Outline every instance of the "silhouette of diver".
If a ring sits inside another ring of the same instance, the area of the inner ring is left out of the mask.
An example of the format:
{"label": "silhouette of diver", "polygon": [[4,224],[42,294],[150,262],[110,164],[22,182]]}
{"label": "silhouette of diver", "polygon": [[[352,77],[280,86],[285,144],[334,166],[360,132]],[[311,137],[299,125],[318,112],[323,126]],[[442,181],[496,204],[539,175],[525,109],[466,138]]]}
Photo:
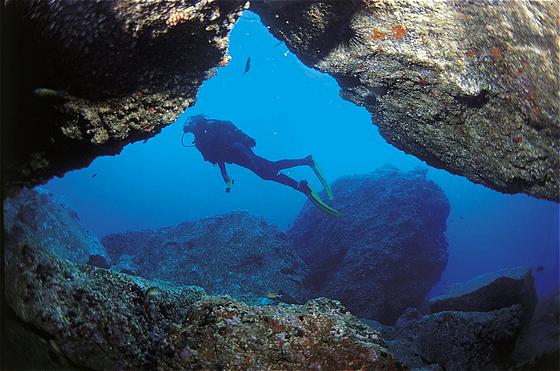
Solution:
{"label": "silhouette of diver", "polygon": [[226,185],[226,192],[230,192],[235,181],[227,173],[225,164],[235,164],[247,168],[263,179],[270,180],[286,185],[305,194],[315,205],[328,214],[340,217],[341,213],[325,204],[318,195],[305,180],[297,181],[280,172],[282,170],[299,166],[307,166],[311,167],[321,182],[329,198],[333,199],[331,187],[322,174],[318,166],[311,156],[299,159],[287,159],[276,161],[271,161],[255,154],[252,149],[256,145],[256,141],[237,128],[232,122],[207,118],[203,115],[196,115],[188,118],[183,127],[183,138],[186,133],[192,133],[195,138],[193,144],[201,153],[206,161],[219,166],[223,178]]}

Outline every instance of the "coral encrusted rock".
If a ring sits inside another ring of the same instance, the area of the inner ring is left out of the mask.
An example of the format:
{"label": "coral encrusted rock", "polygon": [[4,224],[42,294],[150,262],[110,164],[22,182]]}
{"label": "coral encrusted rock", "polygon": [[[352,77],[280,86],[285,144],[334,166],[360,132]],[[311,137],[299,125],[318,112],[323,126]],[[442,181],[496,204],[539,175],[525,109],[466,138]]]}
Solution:
{"label": "coral encrusted rock", "polygon": [[96,369],[174,370],[213,369],[330,369],[395,370],[404,369],[389,353],[380,335],[360,322],[337,302],[325,299],[314,300],[302,305],[284,305],[253,308],[227,297],[207,297],[200,288],[168,285],[85,265],[79,265],[55,257],[30,245],[24,245],[13,250],[13,264],[6,268],[6,301],[17,318],[42,337],[57,354],[62,369],[71,365]]}
{"label": "coral encrusted rock", "polygon": [[326,214],[309,202],[305,206],[288,233],[298,252],[309,267],[311,271],[306,283],[316,294],[339,300],[357,316],[376,320],[385,324],[393,324],[407,307],[421,307],[428,292],[438,280],[447,262],[447,242],[444,234],[450,208],[448,200],[442,190],[433,182],[426,180],[424,170],[418,169],[405,174],[390,166],[386,166],[370,174],[344,177],[333,183],[334,200],[328,202],[345,215],[337,218]]}
{"label": "coral encrusted rock", "polygon": [[67,205],[64,200],[47,191],[41,189],[37,190],[24,188],[13,197],[5,199],[3,204],[4,218],[4,237],[6,262],[10,261],[12,248],[24,242],[31,242],[60,257],[79,263],[86,263],[93,256],[98,256],[105,259],[109,259],[107,252],[97,238],[83,227],[76,212]]}
{"label": "coral encrusted rock", "polygon": [[[560,178],[560,121],[558,91],[560,87],[560,75],[558,57],[560,30],[558,26],[559,8],[557,2],[521,0],[506,3],[489,1],[374,0],[340,1],[325,0],[319,1],[252,1],[251,6],[271,32],[308,66],[331,75],[339,82],[342,97],[365,107],[372,115],[372,120],[389,143],[438,167],[506,193],[524,192],[535,196],[558,201]],[[344,130],[352,130],[349,122]]]}
{"label": "coral encrusted rock", "polygon": [[234,212],[226,214],[183,223],[173,227],[108,235],[101,240],[114,262],[128,267],[142,277],[163,279],[178,284],[194,284],[202,287],[208,292],[214,294],[227,294],[236,298],[254,302],[266,297],[267,293],[281,301],[291,303],[304,301],[307,297],[303,282],[307,270],[304,262],[297,256],[291,243],[285,235],[263,218],[254,217],[244,212]]}
{"label": "coral encrusted rock", "polygon": [[194,104],[197,92],[203,81],[215,73],[214,67],[225,64],[229,58],[227,52],[230,32],[247,2],[243,0],[220,1],[212,0],[152,0],[79,1],[71,0],[22,0],[5,2],[2,13],[3,35],[3,64],[6,71],[2,84],[7,93],[3,105],[3,135],[10,140],[4,141],[5,180],[10,191],[25,185],[35,185],[70,170],[86,166],[98,156],[118,153],[127,143],[151,137],[170,124],[188,107]]}

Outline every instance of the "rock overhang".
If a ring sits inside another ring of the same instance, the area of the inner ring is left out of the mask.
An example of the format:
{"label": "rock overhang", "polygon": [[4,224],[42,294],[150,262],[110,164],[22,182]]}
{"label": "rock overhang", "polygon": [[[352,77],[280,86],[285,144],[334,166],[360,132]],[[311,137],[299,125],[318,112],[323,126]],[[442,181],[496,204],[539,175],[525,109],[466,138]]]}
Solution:
{"label": "rock overhang", "polygon": [[[307,65],[336,77],[343,97],[368,109],[386,141],[438,167],[506,193],[524,192],[537,197],[558,201],[559,168],[558,65],[553,59],[558,46],[558,27],[554,24],[558,11],[549,5],[522,1],[515,7],[467,3],[459,5],[421,1],[359,0],[346,3],[335,1],[296,2],[252,1],[251,8],[278,38]],[[4,86],[13,93],[8,100],[5,130],[6,184],[9,189],[46,182],[50,177],[87,165],[98,155],[118,153],[125,144],[155,135],[194,102],[200,83],[211,76],[214,67],[226,64],[229,32],[248,3],[241,1],[153,1],[122,0],[112,3],[87,3],[34,1],[8,2],[5,17],[11,16],[6,29],[22,28],[16,38],[6,38],[8,51],[23,47],[8,59],[5,67],[14,72]],[[37,96],[36,88],[48,88],[50,96]]]}

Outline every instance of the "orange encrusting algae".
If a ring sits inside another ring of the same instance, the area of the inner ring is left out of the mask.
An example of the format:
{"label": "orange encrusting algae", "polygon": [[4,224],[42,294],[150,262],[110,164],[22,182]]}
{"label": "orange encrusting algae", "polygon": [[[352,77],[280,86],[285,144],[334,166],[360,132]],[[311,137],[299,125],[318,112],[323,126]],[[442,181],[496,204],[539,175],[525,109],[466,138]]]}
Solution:
{"label": "orange encrusting algae", "polygon": [[477,56],[477,51],[475,50],[468,50],[466,53],[467,57],[471,58],[472,59],[476,58]]}
{"label": "orange encrusting algae", "polygon": [[394,40],[399,40],[403,38],[406,34],[407,32],[407,28],[404,26],[400,24],[396,24],[392,26],[392,35]]}
{"label": "orange encrusting algae", "polygon": [[385,39],[386,35],[386,33],[380,30],[380,29],[376,27],[373,29],[372,38],[375,40],[381,40]]}
{"label": "orange encrusting algae", "polygon": [[498,59],[502,58],[503,56],[503,51],[496,47],[494,47],[490,50],[490,54],[493,58]]}

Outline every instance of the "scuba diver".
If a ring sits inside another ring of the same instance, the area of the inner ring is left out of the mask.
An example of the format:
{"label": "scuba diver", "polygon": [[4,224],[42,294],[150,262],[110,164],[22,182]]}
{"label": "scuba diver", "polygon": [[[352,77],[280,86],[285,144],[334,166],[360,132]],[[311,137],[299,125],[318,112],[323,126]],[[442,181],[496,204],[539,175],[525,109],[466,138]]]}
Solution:
{"label": "scuba diver", "polygon": [[183,127],[183,136],[181,140],[184,146],[183,140],[186,133],[190,133],[194,135],[193,145],[200,151],[203,156],[204,160],[218,165],[223,179],[226,184],[226,192],[230,192],[235,181],[227,174],[226,164],[235,164],[247,168],[264,180],[271,180],[288,186],[303,193],[319,208],[330,215],[339,216],[343,214],[324,203],[319,196],[309,185],[307,181],[297,181],[280,172],[281,170],[298,166],[309,166],[318,177],[330,200],[333,200],[332,189],[322,174],[318,166],[311,156],[299,159],[287,159],[276,161],[270,161],[254,153],[252,149],[256,145],[256,141],[237,128],[232,122],[207,118],[203,115],[196,115],[188,118]]}

